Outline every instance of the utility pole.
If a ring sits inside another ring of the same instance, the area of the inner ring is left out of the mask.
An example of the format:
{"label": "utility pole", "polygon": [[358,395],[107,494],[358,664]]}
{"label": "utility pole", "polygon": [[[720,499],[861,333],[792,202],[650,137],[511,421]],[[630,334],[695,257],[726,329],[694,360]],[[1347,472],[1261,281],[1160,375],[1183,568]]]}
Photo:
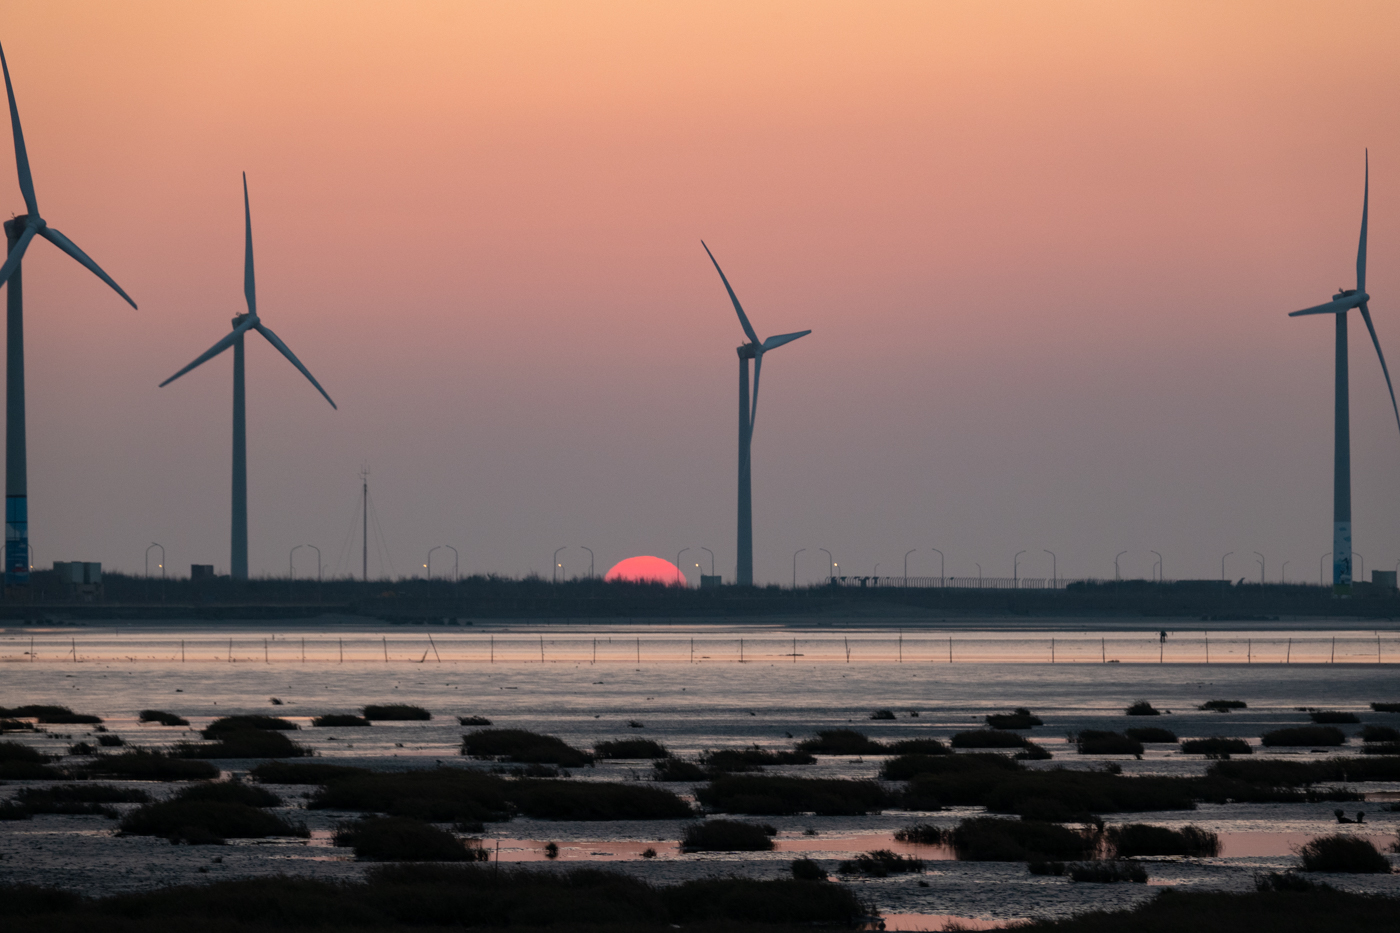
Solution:
{"label": "utility pole", "polygon": [[367,482],[370,472],[367,466],[362,466],[361,474],[362,478],[362,580],[367,583],[367,531],[368,503]]}

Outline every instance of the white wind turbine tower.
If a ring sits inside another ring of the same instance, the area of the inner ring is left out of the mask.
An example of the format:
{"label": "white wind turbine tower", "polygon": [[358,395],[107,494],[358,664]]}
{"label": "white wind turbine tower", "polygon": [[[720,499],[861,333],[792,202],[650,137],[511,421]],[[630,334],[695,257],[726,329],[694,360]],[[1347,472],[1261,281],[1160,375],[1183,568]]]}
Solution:
{"label": "white wind turbine tower", "polygon": [[1400,427],[1400,407],[1396,403],[1393,387],[1368,307],[1369,296],[1365,290],[1369,195],[1369,158],[1367,152],[1362,221],[1356,267],[1357,288],[1343,289],[1328,303],[1293,312],[1289,316],[1335,314],[1335,384],[1333,574],[1334,587],[1349,587],[1352,582],[1352,543],[1349,414],[1349,382],[1347,336],[1347,314],[1350,309],[1358,308],[1377,352],[1390,394],[1397,421]]}
{"label": "white wind turbine tower", "polygon": [[95,274],[135,308],[135,303],[90,257],[46,221],[39,213],[30,167],[7,62],[0,48],[0,67],[3,71],[9,106],[19,186],[28,212],[4,223],[8,249],[6,261],[0,267],[0,283],[7,283],[5,526],[5,552],[4,565],[6,586],[26,586],[29,581],[30,555],[27,503],[27,452],[23,326],[22,260],[34,236],[42,236]]}
{"label": "white wind turbine tower", "polygon": [[244,172],[243,181],[245,204],[245,264],[244,291],[249,313],[232,318],[233,331],[188,365],[159,385],[163,387],[203,363],[219,355],[230,347],[234,348],[231,543],[230,574],[233,579],[246,580],[248,576],[246,435],[244,355],[244,333],[251,329],[258,332],[293,364],[329,402],[333,408],[338,407],[308,370],[276,335],[262,323],[257,314],[251,222],[246,177]]}
{"label": "white wind turbine tower", "polygon": [[[742,327],[750,342],[737,348],[740,363],[739,384],[739,424],[738,493],[736,585],[753,585],[753,549],[751,471],[751,447],[763,357],[765,353],[809,334],[811,330],[773,336],[761,341],[758,337],[726,277],[706,245],[701,242],[721,278],[736,311]],[[749,360],[753,360],[753,389],[751,402],[749,391]]]}

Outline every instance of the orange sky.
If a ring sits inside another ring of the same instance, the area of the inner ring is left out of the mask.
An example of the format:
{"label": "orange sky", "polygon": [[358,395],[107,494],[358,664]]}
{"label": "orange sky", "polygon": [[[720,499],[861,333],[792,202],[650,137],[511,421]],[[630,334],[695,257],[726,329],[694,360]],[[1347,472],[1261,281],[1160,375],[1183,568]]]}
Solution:
{"label": "orange sky", "polygon": [[[1388,3],[497,4],[490,3],[9,3],[1,23],[44,216],[96,258],[142,306],[136,313],[45,243],[26,260],[32,534],[38,562],[78,558],[139,570],[146,543],[162,541],[173,568],[228,561],[229,357],[158,390],[156,385],[216,340],[241,308],[241,170],[249,173],[262,314],[341,404],[336,413],[265,344],[249,352],[250,547],[253,572],[284,573],[292,544],[316,543],[335,570],[355,513],[359,465],[366,461],[393,571],[410,573],[435,544],[458,546],[464,571],[547,574],[557,546],[571,574],[624,557],[708,545],[732,575],[737,323],[698,240],[710,243],[762,335],[812,327],[814,335],[768,358],[754,445],[757,576],[787,582],[798,547],[800,580],[821,574],[826,546],[853,572],[896,571],[912,546],[911,572],[938,572],[933,546],[947,553],[949,573],[1010,574],[1013,552],[1026,547],[1022,574],[1046,575],[1052,548],[1064,574],[1111,575],[1118,550],[1126,573],[1144,577],[1161,550],[1169,577],[1214,577],[1227,550],[1233,577],[1258,574],[1249,551],[1265,552],[1270,577],[1312,578],[1331,537],[1331,325],[1285,315],[1353,284],[1364,146],[1372,156],[1372,305],[1383,344],[1400,365],[1400,8]],[[1355,542],[1370,571],[1400,559],[1400,435],[1360,321],[1352,329]],[[8,151],[0,175],[12,212],[23,210]]]}

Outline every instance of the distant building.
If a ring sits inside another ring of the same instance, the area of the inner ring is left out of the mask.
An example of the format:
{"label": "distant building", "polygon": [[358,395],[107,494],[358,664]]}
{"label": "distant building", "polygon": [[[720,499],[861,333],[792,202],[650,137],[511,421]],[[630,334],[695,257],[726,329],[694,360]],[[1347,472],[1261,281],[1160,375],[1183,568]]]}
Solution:
{"label": "distant building", "polygon": [[1397,589],[1397,572],[1393,571],[1373,570],[1371,583],[1376,588],[1392,590]]}
{"label": "distant building", "polygon": [[720,575],[706,575],[702,574],[700,578],[700,586],[702,589],[709,588],[716,588],[720,586],[722,579]]}
{"label": "distant building", "polygon": [[211,580],[215,577],[213,565],[196,564],[192,564],[191,567],[190,577],[192,581],[205,580]]}
{"label": "distant building", "polygon": [[102,566],[100,562],[55,561],[52,567],[67,598],[85,601],[91,601],[103,598]]}

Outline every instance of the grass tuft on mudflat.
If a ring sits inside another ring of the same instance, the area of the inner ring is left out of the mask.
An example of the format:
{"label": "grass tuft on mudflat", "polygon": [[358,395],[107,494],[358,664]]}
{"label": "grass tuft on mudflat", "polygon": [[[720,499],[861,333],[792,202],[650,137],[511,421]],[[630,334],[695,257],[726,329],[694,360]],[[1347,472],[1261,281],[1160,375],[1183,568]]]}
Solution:
{"label": "grass tuft on mudflat", "polygon": [[1137,700],[1126,708],[1125,714],[1131,716],[1154,716],[1161,715],[1161,712],[1153,707],[1151,703],[1145,700]]}
{"label": "grass tuft on mudflat", "polygon": [[327,714],[312,718],[312,727],[329,727],[350,728],[369,727],[371,724],[369,720],[363,717],[350,714]]}
{"label": "grass tuft on mudflat", "polygon": [[684,828],[680,843],[682,852],[705,851],[768,851],[774,848],[772,836],[777,833],[772,826],[723,819],[713,819],[690,824]]}
{"label": "grass tuft on mudflat", "polygon": [[366,769],[347,766],[324,764],[294,764],[277,761],[269,761],[257,765],[250,773],[258,782],[266,784],[308,785],[326,784],[329,780],[371,773]]}
{"label": "grass tuft on mudflat", "polygon": [[601,742],[595,745],[594,753],[598,759],[663,759],[671,757],[670,753],[660,742],[644,739],[621,739]]}
{"label": "grass tuft on mudflat", "polygon": [[884,754],[886,750],[885,746],[856,730],[849,729],[819,730],[816,738],[799,741],[796,746],[798,750],[815,754],[844,755]]}
{"label": "grass tuft on mudflat", "polygon": [[709,780],[710,774],[705,769],[694,763],[675,758],[670,758],[653,762],[653,780],[660,782],[695,782]]}
{"label": "grass tuft on mudflat", "polygon": [[945,838],[952,847],[958,859],[970,861],[1034,861],[1083,859],[1092,858],[1098,846],[1097,834],[1092,830],[1076,830],[1054,823],[987,817],[976,817],[961,821]]}
{"label": "grass tuft on mudflat", "polygon": [[593,756],[569,745],[559,738],[519,729],[483,729],[464,735],[461,754],[471,757],[530,764],[553,764],[565,767],[580,767],[593,762]]}
{"label": "grass tuft on mudflat", "polygon": [[478,845],[469,845],[451,833],[420,820],[402,817],[373,817],[338,825],[334,838],[335,846],[353,848],[357,858],[382,861],[483,862],[489,860],[489,853]]}
{"label": "grass tuft on mudflat", "polygon": [[984,717],[989,728],[1000,730],[1024,730],[1043,725],[1043,721],[1037,716],[1031,713],[1029,709],[1024,707],[1018,707],[1010,714],[990,714]]}
{"label": "grass tuft on mudflat", "polygon": [[431,713],[422,707],[405,704],[382,704],[378,705],[367,705],[362,710],[364,718],[373,721],[425,721],[433,719]]}
{"label": "grass tuft on mudflat", "polygon": [[773,751],[755,745],[747,748],[725,749],[707,751],[701,755],[701,764],[712,772],[745,772],[762,770],[765,766],[788,765],[807,765],[816,763],[816,757],[807,751]]}
{"label": "grass tuft on mudflat", "polygon": [[83,772],[131,780],[179,781],[210,779],[218,777],[219,769],[205,761],[194,761],[155,750],[133,749],[122,754],[98,756],[83,766]]}
{"label": "grass tuft on mudflat", "polygon": [[1267,747],[1334,747],[1346,744],[1346,736],[1342,731],[1334,726],[1312,725],[1308,726],[1287,727],[1267,732],[1261,736],[1261,744]]}
{"label": "grass tuft on mudflat", "polygon": [[12,708],[0,707],[0,718],[14,718],[18,719],[33,718],[43,724],[99,724],[104,722],[99,716],[75,713],[69,707],[58,705],[30,704]]}
{"label": "grass tuft on mudflat", "polygon": [[1083,730],[1076,735],[1076,746],[1079,754],[1111,755],[1118,754],[1126,754],[1141,756],[1144,750],[1142,743],[1121,733],[1102,730]]}
{"label": "grass tuft on mudflat", "polygon": [[889,795],[877,782],[867,780],[815,779],[765,775],[722,775],[696,790],[697,798],[705,806],[719,812],[758,815],[784,815],[811,812],[821,815],[861,815],[881,810],[890,803]]}
{"label": "grass tuft on mudflat", "polygon": [[146,805],[125,815],[120,825],[121,831],[128,835],[165,837],[173,843],[184,842],[191,844],[220,844],[226,838],[264,838],[278,836],[310,836],[304,826],[292,824],[260,808],[240,803],[175,799]]}
{"label": "grass tuft on mudflat", "polygon": [[918,857],[901,855],[889,850],[874,850],[858,856],[854,859],[841,861],[837,870],[843,874],[859,874],[875,877],[887,877],[892,874],[911,873],[921,873],[924,869],[924,861]]}
{"label": "grass tuft on mudflat", "polygon": [[1231,755],[1253,755],[1252,747],[1245,739],[1217,736],[1213,737],[1185,740],[1180,743],[1180,750],[1187,754],[1200,754],[1212,758],[1228,759]]}
{"label": "grass tuft on mudflat", "polygon": [[216,732],[212,735],[217,741],[205,744],[199,743],[178,743],[174,748],[174,754],[180,757],[202,759],[277,758],[309,757],[313,754],[310,749],[293,742],[280,732],[254,728]]}
{"label": "grass tuft on mudflat", "polygon": [[1373,895],[1354,894],[1321,887],[1311,890],[1273,890],[1244,893],[1204,892],[1166,888],[1149,901],[1129,909],[1087,912],[1067,919],[1031,921],[1018,929],[1035,933],[1119,933],[1130,930],[1134,933],[1235,933],[1242,930],[1266,930],[1270,933],[1315,933],[1320,930],[1344,930],[1348,933],[1377,933],[1394,930],[1396,913],[1400,910],[1400,899]]}
{"label": "grass tuft on mudflat", "polygon": [[1335,834],[1314,838],[1298,849],[1301,870],[1307,872],[1361,873],[1386,874],[1392,870],[1388,860],[1368,838],[1341,834]]}
{"label": "grass tuft on mudflat", "polygon": [[1219,855],[1221,844],[1217,834],[1191,826],[1178,830],[1147,824],[1136,823],[1108,827],[1104,834],[1107,847],[1118,859],[1142,856],[1173,856],[1214,857]]}
{"label": "grass tuft on mudflat", "polygon": [[1361,721],[1356,714],[1350,712],[1321,710],[1316,710],[1309,713],[1312,722],[1320,724],[1357,724]]}
{"label": "grass tuft on mudflat", "polygon": [[1247,704],[1245,701],[1216,699],[1217,700],[1210,700],[1198,706],[1197,709],[1203,711],[1227,712],[1238,709],[1247,709]]}
{"label": "grass tuft on mudflat", "polygon": [[1122,882],[1145,883],[1148,879],[1145,868],[1139,863],[1127,861],[1090,861],[1076,863],[1068,866],[1068,872],[1074,882],[1103,883],[1118,883]]}
{"label": "grass tuft on mudflat", "polygon": [[154,722],[164,726],[189,726],[190,724],[188,720],[176,714],[160,710],[149,709],[140,711],[139,721],[143,723]]}
{"label": "grass tuft on mudflat", "polygon": [[205,739],[219,739],[224,734],[253,730],[268,731],[297,731],[298,725],[279,717],[256,715],[237,715],[216,719],[200,732]]}

